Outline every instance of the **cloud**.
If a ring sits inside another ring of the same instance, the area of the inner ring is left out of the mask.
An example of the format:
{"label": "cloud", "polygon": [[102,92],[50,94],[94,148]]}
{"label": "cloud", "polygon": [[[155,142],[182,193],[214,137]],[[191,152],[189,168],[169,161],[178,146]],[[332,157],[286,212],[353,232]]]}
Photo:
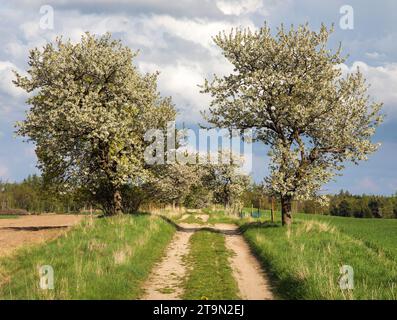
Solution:
{"label": "cloud", "polygon": [[[211,37],[220,31],[231,29],[233,25],[225,21],[211,22],[200,19],[189,20],[184,18],[178,19],[168,16],[156,16],[140,17],[138,21],[134,21],[131,25],[132,29],[142,31],[139,42],[148,44],[147,48],[142,48],[142,53],[139,57],[139,66],[142,72],[160,71],[159,82],[159,89],[163,95],[171,95],[179,112],[178,120],[187,123],[194,123],[202,120],[200,112],[208,108],[210,100],[208,95],[201,94],[198,85],[202,84],[205,78],[210,78],[213,73],[226,74],[232,72],[232,66],[222,55],[220,51],[214,44]],[[255,27],[252,22],[243,19],[245,26]],[[135,37],[128,37],[128,41],[136,43]]]}
{"label": "cloud", "polygon": [[367,52],[365,53],[366,57],[367,57],[374,60],[384,59],[386,56],[385,54],[374,51],[375,52]]}
{"label": "cloud", "polygon": [[[199,112],[209,103],[208,97],[200,93],[199,90],[198,84],[203,83],[205,74],[200,65],[196,63],[184,64],[186,63],[179,63],[175,65],[168,65],[161,68],[157,68],[161,70],[159,81],[160,90],[165,94],[172,94],[174,100],[178,101],[177,107],[182,112],[181,117],[183,119],[197,119],[201,116]],[[157,69],[156,67],[142,63],[141,68],[149,71]]]}
{"label": "cloud", "polygon": [[[140,14],[131,16],[126,13],[96,13],[82,14],[79,10],[69,8],[62,10],[56,10],[54,30],[42,30],[39,26],[39,17],[37,13],[28,15],[26,19],[19,24],[19,39],[11,39],[5,42],[5,49],[1,54],[8,58],[13,57],[18,57],[15,63],[6,60],[0,63],[0,93],[14,97],[22,97],[23,91],[13,86],[11,82],[13,78],[12,70],[26,63],[28,49],[41,46],[48,41],[53,41],[59,34],[76,42],[86,30],[96,34],[103,34],[111,31],[116,38],[121,38],[123,43],[135,49],[141,49],[141,53],[137,61],[145,71],[149,69],[161,71],[159,88],[163,94],[173,96],[178,108],[181,112],[178,119],[187,122],[196,122],[201,120],[200,111],[208,105],[209,100],[204,95],[200,94],[197,85],[203,83],[204,79],[214,73],[223,73],[231,69],[227,61],[212,41],[212,36],[223,30],[229,30],[237,25],[255,28],[253,22],[247,18],[236,18],[232,20],[218,19],[177,17],[166,14]],[[13,109],[4,99],[0,104],[1,112],[9,114]],[[22,99],[17,103],[24,105]],[[99,4],[104,5],[106,0]]]}
{"label": "cloud", "polygon": [[262,8],[263,6],[263,1],[261,0],[219,0],[215,2],[217,6],[224,14],[229,15],[238,15],[250,13],[258,10]]}
{"label": "cloud", "polygon": [[215,46],[211,38],[223,30],[231,30],[233,27],[240,26],[255,28],[255,26],[251,20],[243,18],[233,21],[221,20],[214,21],[204,18],[195,18],[191,19],[185,18],[178,18],[167,15],[152,15],[148,16],[140,16],[133,19],[125,19],[131,28],[131,35],[135,36],[135,30],[139,28],[140,35],[147,38],[147,42],[153,45],[158,45],[154,41],[161,37],[163,45],[164,43],[164,36],[168,34],[202,46],[207,49],[212,50]]}
{"label": "cloud", "polygon": [[370,85],[369,90],[370,95],[376,100],[374,101],[385,102],[384,111],[387,116],[386,120],[391,119],[395,120],[397,117],[397,63],[387,63],[382,66],[371,66],[364,62],[360,61],[356,61],[350,67],[346,65],[342,65],[342,69],[345,73],[357,71],[357,67],[363,73],[367,80],[367,83]]}
{"label": "cloud", "polygon": [[24,109],[25,105],[24,101],[25,101],[28,95],[24,90],[15,86],[12,82],[15,78],[13,71],[14,70],[20,73],[20,74],[24,74],[15,64],[9,61],[0,61],[0,124],[1,126],[5,125],[1,122],[11,122],[19,118]]}
{"label": "cloud", "polygon": [[40,6],[45,5],[52,5],[56,14],[61,11],[76,10],[83,14],[92,13],[106,13],[110,14],[117,13],[121,13],[131,15],[147,14],[148,12],[156,14],[170,14],[179,17],[208,17],[216,19],[223,15],[222,11],[218,8],[214,2],[209,0],[203,0],[199,1],[195,0],[164,1],[154,0],[98,0],[94,1],[90,0],[15,0],[10,6],[22,7],[31,10],[39,10]]}
{"label": "cloud", "polygon": [[17,97],[26,96],[26,93],[21,89],[15,86],[12,82],[12,80],[15,80],[15,76],[13,72],[13,70],[15,70],[21,73],[23,73],[18,69],[16,65],[9,61],[0,61],[0,92],[14,98]]}

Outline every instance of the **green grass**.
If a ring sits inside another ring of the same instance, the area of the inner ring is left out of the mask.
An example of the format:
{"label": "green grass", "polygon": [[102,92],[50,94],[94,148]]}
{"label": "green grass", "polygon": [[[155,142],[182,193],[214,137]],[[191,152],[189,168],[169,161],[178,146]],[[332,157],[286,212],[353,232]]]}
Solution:
{"label": "green grass", "polygon": [[[245,215],[244,219],[237,215],[228,214],[230,215],[224,213],[226,212],[222,209],[211,210],[210,207],[202,210],[204,214],[205,213],[209,215],[208,224],[225,223],[233,223],[241,225],[248,222],[257,221],[266,221],[270,220],[270,210],[266,210],[260,209],[260,218],[254,218],[250,217],[251,208],[244,208],[243,211]],[[254,213],[257,213],[258,209],[254,208]],[[280,221],[279,215],[275,218],[277,222],[277,217]]]}
{"label": "green grass", "polygon": [[207,299],[211,300],[218,299],[238,299],[238,287],[232,275],[232,271],[228,260],[231,253],[226,249],[224,235],[208,231],[198,231],[190,238],[190,252],[186,260],[189,270],[187,278],[184,285],[184,299]]}
{"label": "green grass", "polygon": [[198,224],[204,224],[204,221],[197,216],[198,215],[193,214],[189,214],[188,218],[182,219],[182,216],[178,219],[175,221],[183,223]]}
{"label": "green grass", "polygon": [[300,220],[315,219],[319,221],[326,222],[338,228],[342,232],[360,240],[367,246],[373,249],[386,254],[389,258],[394,259],[397,263],[397,219],[362,219],[342,217],[302,214],[297,214],[296,219]]}
{"label": "green grass", "polygon": [[[0,299],[137,299],[142,293],[141,284],[146,279],[154,264],[163,254],[165,248],[173,236],[174,227],[158,217],[146,215],[137,215],[96,219],[88,219],[83,223],[59,238],[44,245],[22,249],[15,255],[0,260]],[[38,268],[43,265],[50,265],[54,268],[55,284],[54,290],[43,290],[39,288],[39,279]]]}
{"label": "green grass", "polygon": [[16,215],[0,215],[0,219],[16,219],[20,217]]}
{"label": "green grass", "polygon": [[237,223],[238,219],[237,221],[238,218],[231,216],[221,216],[214,215],[210,216],[207,222],[207,223],[211,225],[215,224],[220,223],[230,224]]}
{"label": "green grass", "polygon": [[237,216],[231,215],[226,215],[222,212],[215,212],[209,214],[208,224],[225,223],[237,223],[235,222],[239,219]]}
{"label": "green grass", "polygon": [[[395,261],[383,253],[368,246],[361,240],[341,230],[332,223],[313,219],[296,219],[295,223],[289,228],[284,228],[277,225],[263,224],[243,226],[245,236],[254,251],[272,276],[279,296],[286,299],[397,299],[397,265]],[[343,265],[353,266],[355,286],[354,290],[344,291],[339,288],[339,268]]]}
{"label": "green grass", "polygon": [[[188,217],[182,219],[183,216],[177,218],[179,219],[174,219],[175,222],[180,223],[186,223],[204,225],[210,224],[211,225],[218,223],[236,223],[239,218],[239,217],[231,215],[225,215],[223,211],[215,211],[203,210],[203,212],[198,214],[199,213],[190,213]],[[205,222],[200,217],[201,214],[207,214],[209,215],[209,219]]]}

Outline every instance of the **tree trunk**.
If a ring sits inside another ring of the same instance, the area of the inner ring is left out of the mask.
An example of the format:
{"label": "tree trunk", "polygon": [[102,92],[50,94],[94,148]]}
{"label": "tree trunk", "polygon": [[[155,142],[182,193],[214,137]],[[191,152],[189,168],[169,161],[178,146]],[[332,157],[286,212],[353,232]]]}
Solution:
{"label": "tree trunk", "polygon": [[113,214],[116,215],[122,214],[123,213],[122,202],[122,198],[121,191],[118,189],[117,188],[114,192],[113,201],[114,210]]}
{"label": "tree trunk", "polygon": [[290,225],[292,222],[292,201],[291,197],[281,197],[282,224],[283,226],[288,225]]}

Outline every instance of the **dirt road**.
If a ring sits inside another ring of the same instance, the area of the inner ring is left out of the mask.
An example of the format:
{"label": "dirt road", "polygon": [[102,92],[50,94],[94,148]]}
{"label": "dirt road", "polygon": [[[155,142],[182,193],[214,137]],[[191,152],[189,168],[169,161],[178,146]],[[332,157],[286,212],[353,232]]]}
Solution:
{"label": "dirt road", "polygon": [[191,232],[177,231],[172,241],[166,250],[166,254],[159,264],[155,266],[144,286],[145,294],[143,298],[145,300],[172,300],[179,299],[182,293],[181,282],[185,277],[187,269],[184,263],[184,257],[189,251],[188,245],[190,237],[193,234]]}
{"label": "dirt road", "polygon": [[69,215],[43,215],[35,216],[31,216],[23,216],[13,219],[0,219],[0,256],[8,255],[17,249],[25,245],[37,244],[57,237],[69,227],[81,221],[85,216]]}
{"label": "dirt road", "polygon": [[235,278],[239,288],[241,298],[245,300],[269,300],[274,299],[268,279],[263,272],[257,259],[253,256],[247,243],[241,235],[238,234],[234,235],[229,235],[225,237],[226,248],[234,252],[234,254],[231,259],[231,264],[234,277]]}
{"label": "dirt road", "polygon": [[[167,249],[164,257],[154,269],[143,287],[146,292],[143,299],[153,300],[166,299],[180,299],[182,293],[183,280],[186,275],[186,268],[183,262],[183,257],[189,253],[189,240],[191,235],[198,230],[205,228],[213,229],[224,234],[226,247],[234,253],[230,261],[234,276],[239,288],[241,298],[251,300],[265,300],[274,299],[269,282],[268,277],[263,272],[259,263],[251,251],[243,236],[239,234],[237,226],[232,224],[224,224],[206,225],[198,224],[180,223],[176,235]],[[200,218],[204,221],[208,221],[208,216],[200,215]]]}

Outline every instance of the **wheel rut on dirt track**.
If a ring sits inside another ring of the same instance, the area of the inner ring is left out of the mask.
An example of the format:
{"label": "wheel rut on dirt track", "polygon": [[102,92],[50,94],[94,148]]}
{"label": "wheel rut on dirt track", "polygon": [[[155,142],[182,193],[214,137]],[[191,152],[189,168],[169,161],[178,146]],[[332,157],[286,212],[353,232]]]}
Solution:
{"label": "wheel rut on dirt track", "polygon": [[226,247],[234,253],[231,259],[231,266],[233,271],[233,275],[238,285],[240,293],[240,297],[245,300],[270,300],[274,299],[268,277],[263,272],[259,262],[252,254],[247,243],[241,235],[237,234],[235,235],[226,235],[225,239]]}
{"label": "wheel rut on dirt track", "polygon": [[187,269],[183,261],[184,256],[189,252],[188,246],[190,237],[193,233],[191,232],[177,231],[168,247],[167,247],[165,255],[158,265],[156,264],[144,286],[145,294],[143,297],[144,300],[171,300],[180,299],[183,290],[181,287],[181,283],[186,275]]}
{"label": "wheel rut on dirt track", "polygon": [[[263,271],[260,264],[256,258],[252,253],[247,243],[243,237],[238,231],[238,226],[231,224],[219,224],[211,225],[180,223],[178,226],[178,230],[166,250],[165,255],[160,262],[156,264],[143,287],[145,293],[142,299],[149,300],[170,300],[181,299],[183,292],[183,281],[187,274],[187,268],[184,262],[184,257],[188,255],[189,251],[189,239],[193,233],[202,229],[212,229],[225,235],[225,247],[233,253],[230,259],[231,268],[238,287],[241,299],[250,300],[269,300],[274,298],[269,280],[267,276]],[[208,221],[208,216],[201,215],[201,220]]]}

